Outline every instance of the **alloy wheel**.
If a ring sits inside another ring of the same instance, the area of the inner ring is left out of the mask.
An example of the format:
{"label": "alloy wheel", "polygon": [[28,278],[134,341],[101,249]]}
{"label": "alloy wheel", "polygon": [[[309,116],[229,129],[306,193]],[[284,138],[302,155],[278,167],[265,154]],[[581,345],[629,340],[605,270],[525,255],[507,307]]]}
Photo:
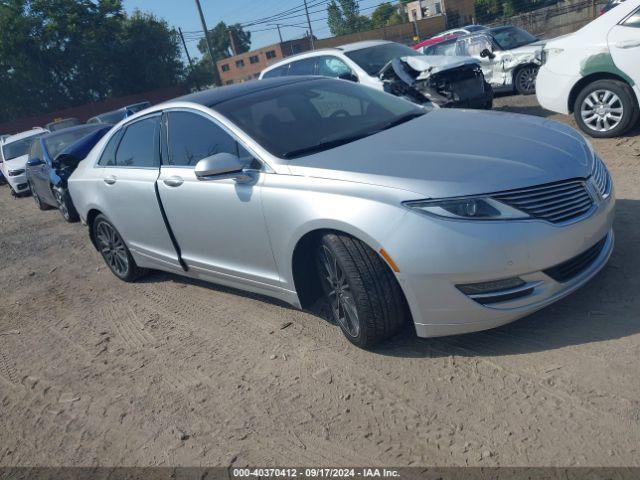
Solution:
{"label": "alloy wheel", "polygon": [[96,238],[100,252],[113,272],[120,277],[125,277],[130,270],[129,259],[124,242],[115,229],[108,223],[103,221],[98,224],[96,230]]}
{"label": "alloy wheel", "polygon": [[334,254],[323,244],[318,253],[318,261],[320,269],[320,275],[325,293],[330,303],[334,319],[342,328],[346,332],[353,337],[357,337],[360,331],[360,324],[354,297],[345,275],[338,262]]}
{"label": "alloy wheel", "polygon": [[531,92],[535,91],[535,87],[537,74],[537,67],[526,67],[519,72],[518,77],[518,90],[522,92]]}
{"label": "alloy wheel", "polygon": [[54,192],[55,197],[60,211],[64,218],[64,219],[69,220],[69,211],[63,195],[59,189],[55,189]]}
{"label": "alloy wheel", "polygon": [[623,119],[624,113],[624,107],[620,98],[612,91],[604,89],[600,89],[594,91],[583,99],[580,112],[581,117],[587,127],[593,130],[601,132],[607,132],[617,127]]}

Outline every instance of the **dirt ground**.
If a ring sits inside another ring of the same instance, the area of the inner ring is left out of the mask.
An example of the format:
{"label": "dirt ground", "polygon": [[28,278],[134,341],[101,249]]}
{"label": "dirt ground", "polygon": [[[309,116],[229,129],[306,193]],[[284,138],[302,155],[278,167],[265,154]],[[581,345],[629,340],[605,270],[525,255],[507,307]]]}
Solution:
{"label": "dirt ground", "polygon": [[[30,198],[12,199],[6,186],[0,189],[0,466],[140,465],[234,465],[238,466],[421,465],[599,466],[640,465],[640,254],[640,130],[625,138],[592,142],[611,170],[617,191],[616,248],[608,267],[582,290],[545,310],[510,325],[482,333],[439,339],[418,339],[407,333],[369,353],[349,345],[337,328],[316,317],[263,298],[157,272],[133,286],[115,279],[91,245],[84,226],[65,224],[57,211],[39,212]],[[531,96],[498,98],[496,108],[569,120],[541,110]]]}

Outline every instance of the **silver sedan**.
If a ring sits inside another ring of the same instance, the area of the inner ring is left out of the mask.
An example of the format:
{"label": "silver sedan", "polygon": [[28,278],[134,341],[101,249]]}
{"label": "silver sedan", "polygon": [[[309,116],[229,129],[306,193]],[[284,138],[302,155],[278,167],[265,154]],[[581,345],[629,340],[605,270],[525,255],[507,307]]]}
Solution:
{"label": "silver sedan", "polygon": [[421,337],[457,334],[499,326],[531,313],[575,291],[604,267],[613,249],[614,192],[606,167],[579,133],[561,124],[533,117],[490,112],[426,109],[394,96],[346,81],[305,77],[285,77],[200,92],[149,108],[119,123],[100,141],[68,181],[71,195],[95,245],[115,275],[131,282],[150,269],[164,270],[278,298],[297,307],[328,314],[355,345],[371,347],[410,323]]}

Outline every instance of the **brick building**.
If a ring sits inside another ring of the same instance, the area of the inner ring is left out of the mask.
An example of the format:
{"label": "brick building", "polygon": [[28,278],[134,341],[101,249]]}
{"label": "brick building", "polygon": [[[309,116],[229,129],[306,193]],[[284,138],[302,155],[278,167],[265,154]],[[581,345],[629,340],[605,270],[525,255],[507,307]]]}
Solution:
{"label": "brick building", "polygon": [[264,47],[218,61],[216,65],[222,84],[225,85],[247,81],[258,77],[261,71],[268,66],[288,56],[307,51],[311,49],[310,39],[304,36],[303,38],[281,42]]}

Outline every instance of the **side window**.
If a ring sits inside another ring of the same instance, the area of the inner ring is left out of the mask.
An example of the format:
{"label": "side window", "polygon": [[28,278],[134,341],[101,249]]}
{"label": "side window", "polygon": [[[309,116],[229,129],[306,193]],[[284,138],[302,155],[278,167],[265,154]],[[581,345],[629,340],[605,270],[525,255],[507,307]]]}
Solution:
{"label": "side window", "polygon": [[477,36],[471,37],[463,41],[464,47],[463,54],[474,57],[479,57],[481,52],[486,49],[492,50],[491,41],[485,36]]}
{"label": "side window", "polygon": [[98,162],[98,166],[115,166],[115,155],[117,147],[122,136],[122,129],[113,135],[108,142]]}
{"label": "side window", "polygon": [[629,27],[640,28],[640,9],[637,9],[631,16],[627,18],[623,24],[625,26]]}
{"label": "side window", "polygon": [[29,155],[29,159],[39,158],[39,159],[43,160],[43,158],[42,151],[40,147],[40,143],[39,139],[35,139],[37,140],[34,140],[30,148]]}
{"label": "side window", "polygon": [[127,126],[117,149],[115,157],[115,162],[117,167],[137,167],[139,168],[159,166],[159,116],[155,116],[150,118],[146,118],[131,124]]}
{"label": "side window", "polygon": [[318,73],[319,75],[337,78],[343,75],[352,73],[351,69],[340,59],[336,57],[330,56],[324,56],[322,57],[318,57]]}
{"label": "side window", "polygon": [[235,155],[239,154],[236,141],[220,127],[211,120],[199,114],[187,112],[168,112],[168,139],[169,155],[168,164],[176,166],[195,166],[198,161],[209,156],[220,153],[230,153]]}
{"label": "side window", "polygon": [[316,58],[309,58],[297,61],[291,62],[289,71],[287,75],[315,75],[315,66]]}
{"label": "side window", "polygon": [[263,78],[273,78],[277,77],[286,76],[289,68],[289,64],[288,64],[281,66],[267,72],[263,75]]}

